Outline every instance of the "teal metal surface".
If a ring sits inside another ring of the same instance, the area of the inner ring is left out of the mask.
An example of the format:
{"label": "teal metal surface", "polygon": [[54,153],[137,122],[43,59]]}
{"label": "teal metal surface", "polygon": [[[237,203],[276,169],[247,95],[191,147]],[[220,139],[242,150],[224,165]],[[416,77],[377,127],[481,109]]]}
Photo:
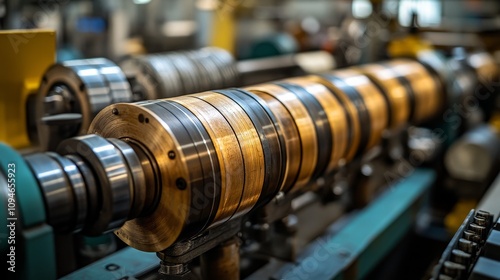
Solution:
{"label": "teal metal surface", "polygon": [[[15,272],[10,272],[9,279],[56,279],[56,266],[53,235],[52,228],[45,223],[46,217],[43,198],[37,182],[27,164],[19,153],[5,144],[0,143],[0,169],[7,179],[9,173],[14,174],[15,184],[15,205],[12,210],[8,210],[8,205],[0,205],[1,207],[6,209],[8,218],[5,222],[14,223],[16,232],[15,240],[15,244],[9,244],[8,252],[12,251],[10,246],[13,246],[15,255]],[[7,239],[2,236],[1,243],[6,242]]]}
{"label": "teal metal surface", "polygon": [[24,227],[30,227],[45,222],[46,216],[42,195],[37,182],[28,166],[22,157],[17,151],[2,143],[0,143],[0,168],[8,178],[8,164],[15,164],[15,195],[18,208],[15,210],[20,212],[20,218]]}
{"label": "teal metal surface", "polygon": [[297,264],[286,267],[277,274],[277,279],[301,280],[308,279],[363,279],[394,247],[411,227],[418,211],[423,197],[434,181],[436,176],[433,170],[417,169],[410,176],[396,184],[387,191],[382,196],[365,208],[350,222],[340,231],[331,237],[319,239],[312,243],[304,253],[299,257]]}
{"label": "teal metal surface", "polygon": [[140,251],[130,247],[128,247],[111,255],[66,276],[60,279],[65,280],[77,280],[84,279],[101,280],[124,279],[134,279],[157,268],[159,266],[160,260],[155,253],[149,253]]}
{"label": "teal metal surface", "polygon": [[53,235],[52,228],[46,224],[40,224],[40,225],[27,229],[23,229],[21,233],[23,252],[23,258],[18,260],[20,271],[16,272],[14,279],[56,279],[57,272],[57,267],[55,253],[54,239]]}

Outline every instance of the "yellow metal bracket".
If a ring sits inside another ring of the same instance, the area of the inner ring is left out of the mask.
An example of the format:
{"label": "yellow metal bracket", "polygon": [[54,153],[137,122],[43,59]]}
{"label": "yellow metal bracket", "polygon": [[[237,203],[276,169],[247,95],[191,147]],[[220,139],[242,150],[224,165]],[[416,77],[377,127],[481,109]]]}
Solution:
{"label": "yellow metal bracket", "polygon": [[56,40],[55,31],[47,30],[13,30],[9,31],[0,31],[0,142],[5,142],[15,148],[24,148],[30,146],[27,123],[27,114],[33,115],[35,112],[27,112],[26,108],[28,97],[37,92],[42,76],[46,69],[55,62],[56,52]]}

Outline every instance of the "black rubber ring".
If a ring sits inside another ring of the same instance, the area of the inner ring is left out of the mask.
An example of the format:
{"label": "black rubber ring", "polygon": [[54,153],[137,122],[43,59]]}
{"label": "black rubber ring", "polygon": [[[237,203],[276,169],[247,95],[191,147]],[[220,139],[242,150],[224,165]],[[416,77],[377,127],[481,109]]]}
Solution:
{"label": "black rubber ring", "polygon": [[306,108],[315,126],[315,128],[317,139],[318,152],[316,166],[312,176],[313,180],[323,175],[331,159],[331,154],[333,147],[333,138],[328,118],[325,110],[314,96],[301,86],[289,83],[284,83],[280,82],[275,84],[291,92],[296,95]]}

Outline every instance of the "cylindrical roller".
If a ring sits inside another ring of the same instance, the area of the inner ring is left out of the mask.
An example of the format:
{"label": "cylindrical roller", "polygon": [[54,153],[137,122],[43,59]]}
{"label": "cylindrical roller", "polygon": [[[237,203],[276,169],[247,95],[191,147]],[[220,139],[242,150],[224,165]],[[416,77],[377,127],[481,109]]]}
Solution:
{"label": "cylindrical roller", "polygon": [[243,194],[240,200],[238,208],[232,216],[237,217],[247,213],[253,208],[259,198],[263,186],[264,176],[264,152],[260,141],[260,137],[256,129],[248,115],[235,101],[221,94],[205,93],[193,95],[190,98],[197,98],[211,105],[228,121],[238,140],[238,144],[240,148],[243,157],[244,171],[244,181]]}
{"label": "cylindrical roller", "polygon": [[455,178],[470,181],[476,181],[480,182],[486,180],[492,170],[500,163],[500,138],[492,128],[487,125],[482,125],[468,132],[464,135],[450,147],[445,156],[445,165],[449,173]]}
{"label": "cylindrical roller", "polygon": [[327,76],[333,83],[347,94],[356,106],[359,116],[361,132],[361,142],[359,152],[363,152],[373,147],[379,143],[381,139],[383,130],[388,127],[388,116],[389,106],[381,91],[364,75],[358,71],[353,69],[344,69],[333,72]]}
{"label": "cylindrical roller", "polygon": [[260,195],[259,200],[256,206],[260,206],[266,203],[278,193],[281,189],[280,181],[283,182],[286,160],[285,140],[281,127],[276,118],[270,109],[266,104],[264,100],[253,94],[242,90],[235,89],[231,90],[220,90],[216,92],[224,95],[236,102],[246,113],[251,120],[255,128],[259,135],[260,141],[264,154],[264,165],[265,171],[262,191]]}
{"label": "cylindrical roller", "polygon": [[83,176],[75,163],[70,160],[55,153],[46,153],[51,157],[56,160],[63,169],[66,177],[71,185],[75,212],[72,218],[74,227],[78,230],[82,228],[84,224],[87,217],[88,211],[88,198],[87,189],[85,185],[85,181]]}
{"label": "cylindrical roller", "polygon": [[434,76],[421,64],[419,62],[407,59],[399,59],[381,64],[387,67],[398,73],[401,78],[400,81],[408,84],[411,88],[413,94],[414,102],[411,106],[410,115],[410,121],[417,124],[428,120],[437,115],[440,111],[445,101],[445,94],[440,92],[441,90],[441,85],[438,79]]}
{"label": "cylindrical roller", "polygon": [[381,91],[384,95],[389,105],[388,110],[389,124],[389,128],[396,128],[408,122],[410,114],[410,107],[411,103],[410,100],[413,93],[410,88],[401,81],[401,74],[394,71],[393,70],[378,64],[370,64],[358,68],[361,72],[371,79],[374,84],[379,87]]}
{"label": "cylindrical roller", "polygon": [[[92,167],[92,171],[95,175],[102,203],[99,214],[96,220],[86,227],[86,233],[93,235],[97,235],[109,230],[121,226],[129,216],[132,204],[131,193],[129,186],[131,177],[140,178],[137,174],[133,174],[129,171],[128,162],[119,150],[111,143],[105,139],[95,135],[88,135],[64,140],[58,149],[58,153],[65,155],[75,154],[83,159]],[[137,173],[141,173],[141,171],[137,170]]]}
{"label": "cylindrical roller", "polygon": [[300,85],[320,103],[328,120],[329,127],[332,138],[330,159],[325,172],[328,173],[335,169],[343,158],[347,149],[349,140],[349,135],[348,116],[346,111],[338,99],[334,97],[327,87],[310,79],[306,78],[292,78],[285,81],[295,84]]}
{"label": "cylindrical roller", "polygon": [[198,69],[193,61],[189,59],[186,55],[179,52],[169,53],[169,59],[172,64],[177,72],[179,73],[182,86],[182,94],[198,92],[202,90],[202,86],[206,80],[205,75],[198,75]]}
{"label": "cylindrical roller", "polygon": [[214,89],[235,86],[238,82],[239,74],[236,68],[236,62],[230,53],[222,49],[214,47],[205,47],[197,50],[152,54],[142,56],[132,57],[121,62],[120,65],[130,80],[133,88],[138,100],[165,98]]}
{"label": "cylindrical roller", "polygon": [[[292,115],[282,103],[271,95],[265,93],[265,86],[264,89],[256,90],[250,90],[247,92],[252,92],[257,96],[263,100],[276,120],[277,126],[281,127],[281,131],[284,141],[284,155],[285,161],[283,179],[280,185],[280,191],[288,191],[292,187],[296,180],[301,165],[302,151],[299,132]],[[274,86],[269,90],[284,90]]]}
{"label": "cylindrical roller", "polygon": [[331,159],[332,145],[332,135],[328,118],[324,109],[319,101],[314,96],[301,86],[296,84],[281,81],[274,83],[292,92],[302,103],[306,109],[314,125],[316,137],[317,153],[317,159],[314,171],[311,177],[314,180],[324,173]]}
{"label": "cylindrical roller", "polygon": [[90,224],[98,217],[100,210],[101,205],[100,202],[100,193],[98,189],[98,184],[94,175],[94,174],[89,165],[79,156],[73,154],[71,155],[67,155],[64,157],[74,163],[81,175],[85,185],[85,191],[87,195],[87,214],[85,218],[84,225],[82,228],[85,234],[85,225]]}
{"label": "cylindrical roller", "polygon": [[182,91],[182,84],[178,73],[172,64],[166,62],[168,56],[157,54],[150,54],[152,55],[133,57],[125,60],[120,63],[120,66],[126,75],[131,81],[133,91],[136,99],[139,100],[152,100],[170,96],[180,95]]}
{"label": "cylindrical roller", "polygon": [[[243,147],[240,146],[239,140],[231,123],[226,114],[218,110],[210,103],[191,96],[179,97],[173,100],[174,101],[190,110],[202,123],[215,145],[216,153],[219,159],[222,179],[221,192],[221,199],[215,220],[216,223],[223,223],[232,217],[239,207],[243,195],[245,191],[245,183],[247,178],[245,174],[246,168],[245,164],[246,162],[243,153]],[[234,110],[237,108],[228,107],[230,108]],[[231,190],[226,188],[230,186]],[[240,117],[242,117],[240,110]]]}
{"label": "cylindrical roller", "polygon": [[74,229],[78,211],[77,207],[82,205],[77,205],[73,191],[73,186],[66,175],[64,170],[58,161],[46,154],[34,154],[26,157],[25,159],[35,175],[41,188],[47,210],[47,222],[54,227],[64,231],[70,231]]}
{"label": "cylindrical roller", "polygon": [[[349,94],[344,93],[345,89],[333,83],[328,76],[322,75],[324,76],[308,76],[306,78],[313,82],[326,86],[332,95],[341,105],[345,113],[349,129],[348,130],[348,145],[341,157],[347,161],[349,161],[353,159],[358,151],[361,141],[361,132],[362,130],[360,120],[360,115],[354,102],[359,94],[351,87],[347,86],[347,90]],[[364,116],[367,116],[366,111]],[[344,84],[341,86],[345,86],[345,82]]]}
{"label": "cylindrical roller", "polygon": [[61,141],[68,138],[86,133],[92,120],[99,111],[111,104],[121,102],[129,102],[133,101],[129,84],[121,69],[112,62],[103,58],[69,61],[51,66],[44,74],[39,90],[36,111],[37,125],[40,145],[43,149],[54,150]]}
{"label": "cylindrical roller", "polygon": [[[285,184],[288,185],[293,186],[293,192],[304,186],[311,180],[317,164],[318,152],[317,139],[315,125],[309,114],[307,109],[298,97],[294,93],[287,89],[273,84],[264,84],[245,88],[245,90],[253,92],[268,101],[265,96],[270,96],[280,102],[285,108],[292,118],[293,122],[289,125],[294,125],[298,132],[298,137],[301,148],[299,166],[295,178]],[[281,112],[277,111],[274,111],[274,107],[270,106],[275,115],[279,116]],[[290,189],[286,189],[288,192]]]}
{"label": "cylindrical roller", "polygon": [[[172,129],[172,133],[176,133],[180,146],[183,147],[183,154],[188,155],[192,155],[185,158],[190,161],[187,162],[191,176],[195,180],[191,180],[192,196],[189,217],[184,230],[184,234],[196,233],[208,227],[215,218],[218,209],[221,196],[221,173],[219,163],[214,145],[208,133],[196,116],[190,111],[181,105],[174,102],[160,102],[156,104],[169,112],[158,113],[160,115],[166,121]],[[149,104],[147,108],[152,108]]]}
{"label": "cylindrical roller", "polygon": [[192,178],[191,168],[196,168],[186,164],[191,162],[186,158],[194,155],[184,154],[184,150],[170,126],[146,105],[162,101],[152,101],[135,104],[116,104],[102,111],[95,119],[90,129],[90,133],[97,133],[104,137],[117,138],[121,139],[137,149],[142,150],[145,157],[150,162],[152,173],[155,178],[156,185],[150,185],[146,186],[148,193],[157,193],[157,201],[154,209],[148,215],[128,221],[114,233],[130,246],[146,251],[160,251],[166,248],[178,239],[189,216],[192,193],[192,182],[196,182],[197,178]]}
{"label": "cylindrical roller", "polygon": [[[423,66],[412,60],[399,60],[377,66],[365,67],[362,71],[369,72],[370,79],[358,69],[339,70],[322,76],[309,76],[253,86],[243,89],[229,89],[132,104],[115,104],[101,111],[94,120],[89,131],[92,135],[74,138],[63,142],[58,150],[65,156],[47,155],[45,161],[64,178],[69,191],[77,203],[65,204],[68,209],[60,213],[72,213],[79,224],[83,223],[84,232],[94,234],[124,225],[115,232],[126,244],[144,251],[162,251],[178,241],[197,235],[205,230],[242,216],[268,202],[280,192],[304,192],[313,180],[356,158],[361,157],[366,150],[378,144],[384,129],[402,125],[408,121],[420,122],[430,118],[440,110],[443,98],[439,93],[439,80]],[[231,75],[231,67],[221,68],[221,75],[208,75],[201,81],[197,81],[192,73],[181,67],[192,68],[199,73],[215,67],[229,58],[221,54],[206,64],[187,61],[195,56],[192,52],[189,59],[181,58],[183,66],[171,66],[193,88]],[[77,196],[74,187],[84,181],[88,202],[87,212],[79,208],[78,196],[82,196],[83,190]],[[42,168],[37,172],[41,187],[52,186],[43,177]],[[77,166],[70,170],[64,166]]]}
{"label": "cylindrical roller", "polygon": [[438,111],[444,111],[445,107],[449,105],[459,101],[460,96],[459,93],[453,90],[454,76],[453,70],[450,66],[446,57],[441,53],[435,50],[425,50],[417,53],[414,58],[435,78],[438,85],[442,106]]}
{"label": "cylindrical roller", "polygon": [[140,161],[132,147],[128,145],[124,142],[120,140],[116,139],[107,139],[121,154],[126,164],[127,169],[128,173],[128,182],[130,193],[130,208],[131,210],[127,218],[131,219],[137,217],[141,215],[143,210],[147,208],[145,204],[147,203],[146,196],[146,189],[145,185],[146,179]]}
{"label": "cylindrical roller", "polygon": [[238,69],[234,59],[232,55],[227,51],[223,49],[215,47],[207,47],[203,49],[213,54],[211,56],[213,60],[216,64],[218,69],[221,71],[224,84],[222,87],[230,87],[234,86],[238,83],[240,78]]}
{"label": "cylindrical roller", "polygon": [[[261,195],[264,178],[264,153],[257,130],[246,112],[234,101],[225,95],[214,93],[202,93],[202,94],[180,97],[173,99],[129,105],[121,104],[99,114],[91,131],[109,137],[113,135],[149,151],[154,157],[158,169],[156,174],[161,180],[161,199],[153,213],[148,217],[136,219],[127,223],[117,233],[125,242],[148,251],[158,251],[167,247],[183,234],[219,224],[248,212],[256,203]],[[221,194],[210,199],[217,200],[200,209],[195,207],[196,189],[202,193],[208,182]],[[200,139],[194,143],[200,145],[209,141],[213,147],[193,147],[193,135]],[[159,217],[163,220],[170,221],[158,229],[153,221]],[[202,185],[196,186],[200,180],[204,180]],[[202,131],[197,137],[196,130]],[[182,114],[190,118],[189,122]],[[220,176],[220,182],[214,182]],[[208,150],[210,157],[205,157]],[[123,134],[125,125],[127,133]]]}

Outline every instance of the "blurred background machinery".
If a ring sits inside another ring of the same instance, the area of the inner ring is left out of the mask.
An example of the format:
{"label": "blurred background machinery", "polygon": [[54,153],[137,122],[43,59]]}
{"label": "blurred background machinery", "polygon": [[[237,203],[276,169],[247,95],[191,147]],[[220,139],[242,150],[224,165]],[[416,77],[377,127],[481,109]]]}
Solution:
{"label": "blurred background machinery", "polygon": [[458,279],[500,279],[499,203],[500,191],[500,41],[500,5],[497,1],[383,0],[243,0],[159,0],[95,1],[50,0],[44,1],[0,0],[0,146],[0,217],[6,224],[0,228],[0,251],[4,265],[2,275],[15,279]]}

